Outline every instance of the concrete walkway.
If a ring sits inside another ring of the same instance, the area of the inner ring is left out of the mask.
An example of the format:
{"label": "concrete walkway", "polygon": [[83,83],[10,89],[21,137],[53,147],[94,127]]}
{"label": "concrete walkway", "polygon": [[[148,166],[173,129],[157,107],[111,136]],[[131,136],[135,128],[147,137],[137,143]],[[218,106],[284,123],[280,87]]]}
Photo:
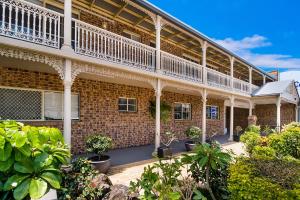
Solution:
{"label": "concrete walkway", "polygon": [[[138,177],[139,179],[142,173],[143,173],[144,167],[145,167],[152,164],[157,161],[156,159],[152,159],[152,160],[141,161],[129,164],[127,164],[120,166],[113,167],[109,174],[109,176],[113,184],[121,184],[129,186],[130,182],[131,181],[135,181]],[[240,155],[244,153],[243,143],[231,142],[230,143],[226,143],[222,144],[223,149],[226,150],[232,150],[236,155]]]}

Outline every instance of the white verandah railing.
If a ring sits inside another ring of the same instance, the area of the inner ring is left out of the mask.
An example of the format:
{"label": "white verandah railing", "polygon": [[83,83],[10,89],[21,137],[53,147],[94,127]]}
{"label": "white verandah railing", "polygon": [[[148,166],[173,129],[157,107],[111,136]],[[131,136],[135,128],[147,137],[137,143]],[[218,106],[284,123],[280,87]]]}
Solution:
{"label": "white verandah railing", "polygon": [[223,88],[231,88],[231,77],[227,75],[212,69],[208,68],[207,69],[207,82],[209,85],[218,87]]}
{"label": "white verandah railing", "polygon": [[86,23],[73,19],[75,22],[75,53],[81,54],[109,61],[123,64],[142,69],[150,71],[155,71],[155,49],[151,47],[116,34],[108,31]]}
{"label": "white verandah railing", "polygon": [[247,94],[251,93],[250,89],[250,85],[249,83],[236,78],[234,78],[233,81],[233,86],[234,90],[245,93],[249,93]]}
{"label": "white verandah railing", "polygon": [[201,82],[202,82],[202,75],[203,69],[202,71],[202,66],[198,64],[184,59],[165,52],[161,51],[161,69],[164,74],[184,79],[192,81]]}
{"label": "white verandah railing", "polygon": [[60,37],[61,18],[63,18],[62,14],[56,12],[31,3],[19,0],[0,0],[0,35],[3,35],[18,39],[40,44],[56,48],[60,48]]}

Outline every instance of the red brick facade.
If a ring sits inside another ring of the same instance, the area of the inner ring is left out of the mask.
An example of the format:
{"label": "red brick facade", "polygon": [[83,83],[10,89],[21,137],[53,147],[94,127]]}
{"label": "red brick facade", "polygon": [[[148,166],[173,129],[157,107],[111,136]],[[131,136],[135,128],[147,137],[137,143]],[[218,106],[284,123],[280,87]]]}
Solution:
{"label": "red brick facade", "polygon": [[[142,145],[154,143],[155,120],[151,116],[149,112],[149,104],[150,100],[154,99],[154,91],[150,89],[110,83],[84,79],[76,79],[72,87],[72,92],[79,93],[80,99],[80,120],[72,120],[72,152],[77,153],[84,152],[84,141],[89,134],[104,133],[112,137],[114,142],[114,148],[118,148]],[[0,86],[18,87],[47,90],[63,91],[63,85],[58,75],[0,67]],[[185,139],[184,131],[191,125],[195,125],[201,127],[202,109],[201,96],[186,95],[163,91],[161,99],[174,107],[174,102],[191,103],[192,109],[192,120],[174,120],[174,113],[173,109],[169,120],[166,124],[162,124],[162,132],[170,130],[177,134],[179,139]],[[223,110],[224,101],[209,99],[207,104],[220,105],[220,120],[207,120],[208,135],[211,131],[222,133],[224,129],[223,116]],[[124,113],[118,111],[118,97],[125,97],[136,98],[138,106],[137,112],[133,113]],[[63,126],[63,121],[33,121],[28,123],[34,125],[41,126],[39,125],[57,127],[62,130]]]}

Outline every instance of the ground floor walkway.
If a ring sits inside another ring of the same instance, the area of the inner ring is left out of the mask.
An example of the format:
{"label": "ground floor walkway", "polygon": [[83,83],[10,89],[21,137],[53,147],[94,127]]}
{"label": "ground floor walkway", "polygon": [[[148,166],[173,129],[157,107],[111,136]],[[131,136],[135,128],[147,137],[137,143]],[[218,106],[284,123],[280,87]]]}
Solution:
{"label": "ground floor walkway", "polygon": [[[113,184],[123,184],[129,186],[130,182],[135,180],[140,177],[143,172],[145,167],[152,164],[156,162],[156,160],[152,159],[154,160],[148,160],[148,162],[144,161],[142,162],[137,162],[132,165],[132,164],[123,165],[112,167],[111,171],[109,172],[109,176]],[[238,142],[226,142],[222,144],[222,148],[225,150],[232,150],[236,155],[240,155],[244,153],[244,148],[242,143]],[[227,138],[225,137],[221,137],[222,139]],[[177,146],[178,145],[179,147],[179,144],[175,145]]]}

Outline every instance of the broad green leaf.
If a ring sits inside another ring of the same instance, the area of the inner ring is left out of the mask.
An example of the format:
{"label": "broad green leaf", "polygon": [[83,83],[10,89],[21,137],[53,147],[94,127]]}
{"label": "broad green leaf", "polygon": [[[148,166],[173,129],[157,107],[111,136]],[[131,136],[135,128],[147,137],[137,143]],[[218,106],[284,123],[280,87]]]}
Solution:
{"label": "broad green leaf", "polygon": [[22,131],[16,131],[13,135],[12,133],[11,141],[10,141],[12,145],[13,146],[19,148],[23,146],[26,142],[27,141],[27,137],[25,133]]}
{"label": "broad green leaf", "polygon": [[4,148],[2,149],[0,149],[0,161],[4,161],[8,160],[11,155],[12,149],[12,147],[10,143],[8,142],[6,142]]}
{"label": "broad green leaf", "polygon": [[59,129],[55,128],[50,128],[50,138],[51,142],[55,143],[56,142],[63,141],[63,138],[61,133]]}
{"label": "broad green leaf", "polygon": [[12,157],[11,156],[8,160],[4,161],[0,161],[0,170],[1,172],[5,172],[9,170],[9,168],[13,165],[14,161],[14,158]]}
{"label": "broad green leaf", "polygon": [[[6,134],[6,133],[4,129],[0,127],[0,135],[4,136],[5,138]],[[1,126],[1,122],[0,124]]]}
{"label": "broad green leaf", "polygon": [[29,177],[29,175],[24,175],[16,174],[12,176],[8,178],[8,179],[5,183],[3,189],[6,191],[10,190],[18,186],[19,186],[20,183],[25,179]]}
{"label": "broad green leaf", "polygon": [[41,179],[42,178],[47,181],[50,185],[56,189],[59,189],[60,187],[60,185],[61,177],[57,174],[50,172],[45,172],[41,175]]}
{"label": "broad green leaf", "polygon": [[199,162],[200,167],[204,167],[206,164],[208,160],[208,157],[206,156],[202,158]]}
{"label": "broad green leaf", "polygon": [[26,144],[20,148],[17,149],[25,156],[28,157],[31,155],[32,151],[32,150],[29,144]]}
{"label": "broad green leaf", "polygon": [[5,137],[1,135],[0,136],[0,149],[4,149],[5,143]]}
{"label": "broad green leaf", "polygon": [[38,129],[39,133],[38,138],[41,144],[46,143],[48,142],[50,137],[49,134],[49,128],[44,127],[41,127]]}
{"label": "broad green leaf", "polygon": [[17,162],[14,164],[14,169],[18,172],[26,174],[27,173],[33,173],[34,169],[30,160],[25,160],[27,161]]}
{"label": "broad green leaf", "polygon": [[27,137],[29,141],[33,146],[34,147],[38,147],[40,144],[39,137],[39,133],[38,128],[35,127],[25,126],[22,130],[27,133]]}
{"label": "broad green leaf", "polygon": [[53,158],[52,156],[45,152],[44,152],[40,154],[34,159],[34,168],[37,170],[45,166],[48,166],[52,164]]}
{"label": "broad green leaf", "polygon": [[28,195],[29,191],[29,190],[31,179],[29,178],[25,180],[14,190],[13,195],[16,200],[21,200],[23,199]]}
{"label": "broad green leaf", "polygon": [[45,195],[45,194],[47,190],[47,184],[44,180],[40,179],[31,179],[29,190],[30,197],[33,199],[38,199]]}

